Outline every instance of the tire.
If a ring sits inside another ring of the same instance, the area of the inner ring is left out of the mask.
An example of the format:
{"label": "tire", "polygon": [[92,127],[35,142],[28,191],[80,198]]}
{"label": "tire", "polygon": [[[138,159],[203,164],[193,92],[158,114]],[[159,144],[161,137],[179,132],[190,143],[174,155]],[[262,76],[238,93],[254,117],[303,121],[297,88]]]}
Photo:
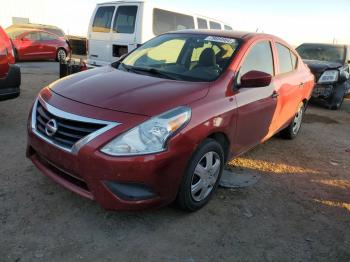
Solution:
{"label": "tire", "polygon": [[343,104],[346,93],[346,87],[343,85],[341,85],[336,87],[333,94],[329,100],[328,101],[329,105],[329,109],[334,110],[339,110]]}
{"label": "tire", "polygon": [[67,56],[67,53],[65,49],[61,48],[60,47],[57,51],[56,56],[56,61],[59,62],[62,60],[66,60]]}
{"label": "tire", "polygon": [[[208,203],[217,187],[221,177],[224,165],[224,152],[222,147],[219,143],[212,139],[206,139],[195,152],[189,162],[178,192],[177,203],[181,209],[192,212],[200,209]],[[211,164],[209,164],[208,160],[210,161],[211,158]]]}
{"label": "tire", "polygon": [[290,125],[280,132],[281,137],[287,139],[291,140],[297,137],[302,125],[303,116],[305,111],[305,105],[302,103],[300,103],[300,104],[294,118],[290,124]]}

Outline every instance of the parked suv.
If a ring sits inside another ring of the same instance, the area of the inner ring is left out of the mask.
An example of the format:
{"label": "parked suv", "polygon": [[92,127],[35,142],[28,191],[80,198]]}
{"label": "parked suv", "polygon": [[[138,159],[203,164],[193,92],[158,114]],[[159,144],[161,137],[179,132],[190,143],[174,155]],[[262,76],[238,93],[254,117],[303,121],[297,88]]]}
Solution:
{"label": "parked suv", "polygon": [[227,31],[203,31],[192,30],[164,34],[153,39],[112,65],[82,72],[60,80],[43,89],[34,103],[29,120],[27,155],[40,170],[59,184],[80,195],[98,202],[106,209],[128,210],[163,206],[177,199],[178,205],[187,210],[194,211],[205,205],[213,195],[227,160],[241,154],[278,133],[289,139],[295,138],[299,132],[304,112],[314,85],[314,77],[294,50],[283,40],[269,35]]}
{"label": "parked suv", "polygon": [[313,99],[323,100],[329,108],[335,110],[340,109],[345,97],[349,91],[350,87],[349,77],[350,51],[350,47],[343,45],[317,44],[303,44],[296,49],[305,62],[309,67],[315,76],[317,84],[312,95]]}
{"label": "parked suv", "polygon": [[61,60],[65,60],[71,50],[69,43],[64,37],[60,37],[52,33],[46,31],[35,29],[21,28],[17,28],[7,32],[13,43],[15,51],[16,60],[48,60],[53,59],[57,61]]}
{"label": "parked suv", "polygon": [[14,58],[14,54],[11,42],[4,30],[0,26],[0,101],[18,97],[20,93],[20,87],[21,79],[20,68],[14,64],[15,60]]}

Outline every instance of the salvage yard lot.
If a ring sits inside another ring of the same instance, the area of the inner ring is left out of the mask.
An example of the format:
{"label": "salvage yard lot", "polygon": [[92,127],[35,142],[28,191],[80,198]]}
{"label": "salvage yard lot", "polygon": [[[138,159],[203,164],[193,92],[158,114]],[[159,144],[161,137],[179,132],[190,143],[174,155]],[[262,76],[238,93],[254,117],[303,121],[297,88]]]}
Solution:
{"label": "salvage yard lot", "polygon": [[336,112],[313,106],[308,109],[301,132],[295,141],[287,141],[276,137],[230,163],[233,170],[241,169],[261,175],[259,182],[252,187],[238,190],[219,189],[211,202],[199,212],[187,214],[172,206],[158,210],[136,213],[106,212],[93,202],[81,198],[60,187],[44,176],[25,158],[27,116],[35,96],[42,87],[57,79],[59,64],[51,62],[22,63],[22,93],[20,98],[0,103],[0,142],[1,146],[0,165],[0,261],[7,261],[159,261],[350,261],[350,100],[346,101],[341,111]]}

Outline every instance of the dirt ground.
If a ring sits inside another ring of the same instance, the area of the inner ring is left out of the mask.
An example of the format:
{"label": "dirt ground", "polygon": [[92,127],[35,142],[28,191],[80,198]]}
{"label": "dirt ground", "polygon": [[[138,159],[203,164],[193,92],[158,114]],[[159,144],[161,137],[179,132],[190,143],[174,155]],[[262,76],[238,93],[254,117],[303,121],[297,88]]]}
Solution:
{"label": "dirt ground", "polygon": [[26,136],[26,118],[35,96],[40,89],[57,78],[57,63],[22,63],[23,78],[22,94],[19,99],[0,103],[0,261],[189,261],[350,261],[350,100],[339,113],[314,106],[309,108],[299,137],[293,141],[274,138],[230,163],[233,168],[254,171],[262,177],[253,187],[236,190],[220,189],[209,204],[197,213],[185,213],[172,206],[158,210],[139,213],[106,212],[95,203],[84,199],[60,187],[44,176],[25,158]]}

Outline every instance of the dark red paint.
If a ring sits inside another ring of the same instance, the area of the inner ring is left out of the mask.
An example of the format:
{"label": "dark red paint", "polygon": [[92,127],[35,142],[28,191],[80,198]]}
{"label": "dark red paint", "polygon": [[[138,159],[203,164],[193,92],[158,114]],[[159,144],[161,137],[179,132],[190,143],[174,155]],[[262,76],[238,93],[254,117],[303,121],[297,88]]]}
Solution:
{"label": "dark red paint", "polygon": [[[42,90],[40,94],[43,100],[55,107],[74,114],[102,120],[118,122],[122,124],[97,137],[81,149],[77,155],[70,154],[47,144],[29,130],[27,155],[43,173],[70,190],[97,202],[106,209],[129,210],[163,206],[172,202],[176,197],[179,185],[189,160],[199,144],[208,137],[217,133],[224,135],[229,142],[229,158],[237,156],[269,138],[288,125],[293,118],[300,104],[309,100],[314,84],[314,77],[296,53],[299,59],[297,71],[282,75],[279,74],[279,64],[275,42],[290,46],[280,39],[270,35],[233,32],[216,32],[215,35],[242,39],[242,45],[228,69],[219,79],[210,83],[196,83],[167,80],[119,71],[111,67],[106,67],[81,73],[61,80]],[[192,118],[186,127],[169,140],[166,151],[158,154],[130,157],[111,157],[100,152],[101,148],[117,136],[152,117],[172,108],[184,105],[192,108]],[[276,76],[271,77],[272,87],[250,88],[236,88],[234,78],[246,54],[255,43],[263,40],[271,41],[273,48]],[[144,184],[156,192],[157,198],[139,201],[126,201],[117,197],[106,188],[103,181],[113,181]],[[89,189],[88,191],[74,185],[60,178],[40,157],[44,158],[61,169],[85,181]],[[279,97],[274,97],[273,93],[278,93]]]}

